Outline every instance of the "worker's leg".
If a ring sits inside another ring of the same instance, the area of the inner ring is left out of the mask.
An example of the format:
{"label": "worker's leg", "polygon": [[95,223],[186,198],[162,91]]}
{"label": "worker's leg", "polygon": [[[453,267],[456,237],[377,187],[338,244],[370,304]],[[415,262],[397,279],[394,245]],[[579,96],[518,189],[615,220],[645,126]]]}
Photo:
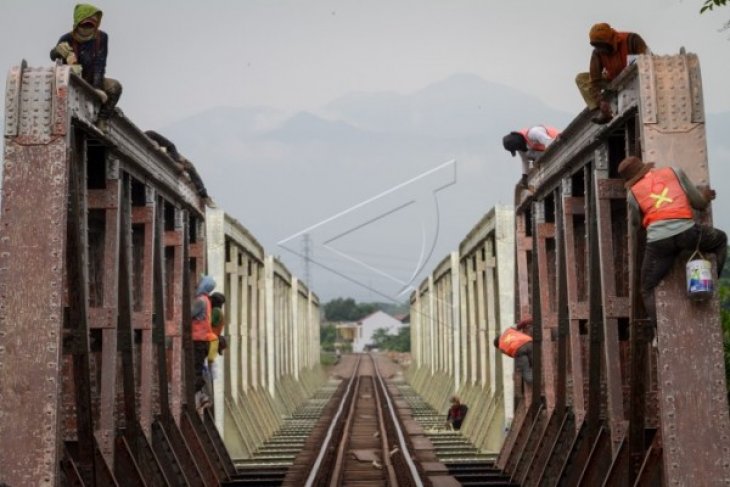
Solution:
{"label": "worker's leg", "polygon": [[112,115],[114,107],[115,107],[122,93],[122,85],[117,80],[110,78],[104,78],[102,89],[107,95],[107,100],[102,107],[98,116],[103,119],[108,118]]}
{"label": "worker's leg", "polygon": [[600,100],[596,99],[591,89],[590,77],[589,73],[585,72],[577,75],[575,79],[576,84],[587,106],[590,110],[594,110],[598,108]]}
{"label": "worker's leg", "polygon": [[519,370],[524,382],[528,384],[532,384],[533,378],[532,369],[529,358],[527,353],[523,350],[524,346],[523,345],[517,353],[515,357],[515,367]]}
{"label": "worker's leg", "polygon": [[208,362],[213,363],[216,359],[218,355],[219,344],[219,340],[217,339],[210,342],[209,343],[209,348],[207,356]]}
{"label": "worker's leg", "polygon": [[677,243],[682,249],[689,250],[693,250],[697,248],[702,252],[710,252],[716,254],[718,277],[723,270],[727,254],[727,236],[724,231],[708,226],[700,226],[696,225],[691,229],[686,231],[676,237]]}
{"label": "worker's leg", "polygon": [[196,392],[200,391],[205,387],[204,370],[209,348],[209,342],[199,341],[193,341],[194,349],[194,366],[196,382],[195,383],[195,388]]}
{"label": "worker's leg", "polygon": [[656,306],[654,296],[654,290],[661,281],[671,269],[676,255],[680,250],[675,243],[676,236],[652,242],[647,242],[641,268],[641,292],[647,314],[654,324],[656,324]]}
{"label": "worker's leg", "polygon": [[533,342],[529,342],[524,345],[520,349],[524,349],[524,353],[525,353],[528,359],[530,367],[532,367],[533,363]]}

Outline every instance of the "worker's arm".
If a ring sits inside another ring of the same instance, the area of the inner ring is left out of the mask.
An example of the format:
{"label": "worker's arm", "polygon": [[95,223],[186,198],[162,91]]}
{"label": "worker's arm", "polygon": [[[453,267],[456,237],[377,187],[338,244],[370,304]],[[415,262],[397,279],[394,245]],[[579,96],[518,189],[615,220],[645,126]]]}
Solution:
{"label": "worker's arm", "polygon": [[106,66],[108,50],[108,36],[105,32],[99,31],[98,35],[100,36],[99,45],[99,49],[92,68],[92,72],[90,80],[93,87],[97,89],[102,89]]}
{"label": "worker's arm", "polygon": [[649,52],[648,47],[642,37],[638,34],[634,33],[630,33],[627,39],[628,52],[630,55],[645,54]]}
{"label": "worker's arm", "polygon": [[526,174],[525,175],[529,173],[530,164],[531,160],[527,153],[524,151],[517,151],[521,159],[522,163],[522,174]]}
{"label": "worker's arm", "polygon": [[50,54],[50,59],[53,61],[60,59],[65,62],[68,56],[73,50],[71,47],[72,38],[70,34],[66,34],[60,37],[56,45],[51,49]]}
{"label": "worker's arm", "polygon": [[194,301],[192,309],[192,319],[199,320],[205,319],[207,311],[207,307],[204,299],[199,298]]}
{"label": "worker's arm", "polygon": [[677,176],[682,187],[686,193],[692,207],[698,210],[702,210],[706,209],[712,199],[714,199],[714,191],[707,188],[701,190],[696,187],[687,176],[681,168],[673,168]]}
{"label": "worker's arm", "polygon": [[627,202],[629,217],[629,227],[638,227],[641,223],[641,211],[639,206],[632,192],[627,188]]}

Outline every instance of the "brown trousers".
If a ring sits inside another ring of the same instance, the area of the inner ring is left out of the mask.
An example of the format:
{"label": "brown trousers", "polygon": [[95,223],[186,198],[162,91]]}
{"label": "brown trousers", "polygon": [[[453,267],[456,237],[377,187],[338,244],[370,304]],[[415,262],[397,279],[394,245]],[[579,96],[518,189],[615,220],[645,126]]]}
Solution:
{"label": "brown trousers", "polygon": [[[575,79],[576,84],[588,108],[592,110],[599,108],[600,98],[595,97],[591,88],[590,77],[589,73],[585,72],[578,74]],[[603,80],[602,85],[606,85],[608,83]]]}
{"label": "brown trousers", "polygon": [[107,95],[107,101],[102,106],[98,117],[103,119],[108,118],[112,115],[114,109],[122,93],[122,86],[117,80],[110,78],[104,78],[103,82],[102,89]]}

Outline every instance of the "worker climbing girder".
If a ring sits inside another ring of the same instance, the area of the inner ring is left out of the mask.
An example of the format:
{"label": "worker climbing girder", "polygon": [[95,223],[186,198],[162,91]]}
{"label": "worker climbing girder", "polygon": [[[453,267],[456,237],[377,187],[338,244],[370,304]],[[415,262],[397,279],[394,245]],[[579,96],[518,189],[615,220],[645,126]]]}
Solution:
{"label": "worker climbing girder", "polygon": [[[709,179],[699,62],[695,55],[682,53],[670,56],[640,55],[608,88],[614,117],[608,125],[594,125],[587,110],[580,114],[546,151],[527,177],[534,194],[523,191],[516,203],[517,310],[534,316],[535,386],[530,402],[518,405],[514,424],[498,462],[515,480],[525,485],[629,485],[638,479],[644,482],[660,479],[671,485],[703,485],[730,481],[727,452],[730,447],[730,421],[724,381],[724,365],[717,296],[706,303],[692,303],[686,296],[683,265],[678,264],[656,291],[658,325],[655,343],[639,294],[639,274],[644,237],[641,230],[629,226],[625,187],[617,166],[626,156],[635,155],[660,167],[681,167],[695,184],[708,186]],[[711,216],[708,210],[700,216],[708,224]]]}

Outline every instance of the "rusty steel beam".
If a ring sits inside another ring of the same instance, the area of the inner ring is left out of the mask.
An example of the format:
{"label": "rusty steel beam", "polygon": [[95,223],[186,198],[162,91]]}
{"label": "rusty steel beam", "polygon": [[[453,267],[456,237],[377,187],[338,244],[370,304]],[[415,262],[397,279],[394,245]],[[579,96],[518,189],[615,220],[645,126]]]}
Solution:
{"label": "rusty steel beam", "polygon": [[[88,297],[88,252],[85,199],[86,152],[82,149],[81,156],[69,163],[69,202],[67,262],[67,281],[78,285],[68,288],[69,312],[69,322],[72,335],[73,385],[75,393],[76,425],[77,440],[79,445],[78,468],[86,484],[100,481],[103,475],[102,468],[95,454],[96,442],[94,438],[90,386],[91,379],[89,359],[90,355],[88,317],[89,302]],[[76,143],[80,143],[85,150],[85,141],[76,139]]]}
{"label": "rusty steel beam", "polygon": [[[174,421],[164,425],[164,431],[184,472],[189,485],[196,486],[205,486],[206,482],[201,469],[199,467],[192,449],[193,445],[188,444],[187,440],[177,423]],[[181,425],[183,421],[183,411],[181,411],[180,421]]]}
{"label": "rusty steel beam", "polygon": [[125,431],[127,444],[131,446],[134,456],[139,459],[140,453],[137,447],[137,437],[143,433],[139,429],[136,402],[134,345],[132,319],[132,264],[131,235],[132,231],[131,218],[131,185],[129,176],[123,176],[121,187],[119,249],[118,290],[118,322],[117,327],[119,351],[121,352],[122,380],[124,404]]}
{"label": "rusty steel beam", "polygon": [[544,404],[538,411],[532,424],[526,439],[525,443],[514,471],[511,476],[510,480],[519,484],[523,484],[529,472],[529,466],[533,463],[539,444],[543,437],[551,416]]}
{"label": "rusty steel beam", "polygon": [[554,270],[553,262],[548,263],[548,240],[555,240],[555,224],[551,222],[544,222],[545,202],[539,202],[540,211],[533,215],[536,221],[536,231],[532,238],[537,242],[537,250],[534,261],[538,270],[538,285],[533,288],[533,294],[539,296],[540,302],[540,313],[541,319],[533,325],[533,335],[539,326],[541,330],[541,342],[540,349],[543,385],[542,390],[547,410],[551,412],[555,407],[556,393],[555,380],[556,376],[555,367],[555,357],[552,332],[558,318],[553,310],[552,293],[556,285],[550,278],[550,270]]}
{"label": "rusty steel beam", "polygon": [[541,301],[540,284],[540,277],[538,263],[538,226],[536,214],[537,203],[533,203],[532,216],[532,249],[531,272],[530,276],[531,282],[531,308],[533,320],[533,371],[532,398],[532,404],[536,411],[543,406],[543,371],[544,367],[543,346],[543,321]]}
{"label": "rusty steel beam", "polygon": [[[655,290],[657,318],[659,393],[664,478],[668,485],[700,485],[712,482],[730,482],[730,416],[725,386],[724,361],[718,295],[704,303],[694,303],[686,299],[684,257],[680,257],[672,271]],[[696,55],[642,57],[638,64],[641,96],[640,115],[643,157],[655,161],[658,167],[675,166],[682,168],[695,185],[710,185],[704,124],[704,114],[699,63]],[[711,223],[711,215],[704,211],[703,220]]]}
{"label": "rusty steel beam", "polygon": [[612,462],[605,479],[604,480],[603,485],[607,487],[621,487],[629,483],[629,461],[628,438],[624,437]]}
{"label": "rusty steel beam", "polygon": [[136,461],[133,452],[124,436],[118,436],[115,441],[114,458],[114,474],[116,479],[119,483],[120,487],[146,487],[147,483],[145,481],[140,468]]}
{"label": "rusty steel beam", "polygon": [[608,173],[606,148],[598,151],[595,175],[599,247],[599,258],[601,274],[602,304],[604,309],[603,318],[603,338],[607,404],[607,410],[613,453],[615,453],[623,437],[626,423],[624,415],[622,382],[618,330],[618,314],[625,314],[623,309],[617,314],[611,306],[612,298],[618,295],[615,272],[617,265],[614,237],[614,217],[612,213],[612,199],[625,198],[623,190],[623,180],[604,179]]}
{"label": "rusty steel beam", "polygon": [[[166,432],[162,421],[158,419],[152,425],[152,445],[156,453],[161,460],[161,465],[165,475],[171,485],[194,485],[188,478],[186,472],[186,466],[177,455],[171,441]],[[188,469],[191,466],[187,465]],[[199,475],[196,469],[196,474]]]}
{"label": "rusty steel beam", "polygon": [[225,475],[230,478],[236,474],[236,469],[234,464],[224,443],[219,431],[216,426],[213,416],[208,407],[204,411],[203,423],[217,455],[219,457],[225,472]]}
{"label": "rusty steel beam", "polygon": [[228,480],[228,474],[222,458],[219,456],[215,443],[211,437],[208,429],[201,418],[197,413],[193,406],[186,406],[188,418],[201,444],[209,463],[217,478],[221,481]]}
{"label": "rusty steel beam", "polygon": [[182,248],[181,252],[183,264],[181,285],[182,289],[181,310],[182,326],[181,330],[182,334],[183,354],[184,360],[182,360],[185,376],[183,395],[184,401],[189,405],[195,405],[195,368],[192,335],[191,300],[191,286],[189,256],[189,220],[186,212],[183,212],[182,219]]}
{"label": "rusty steel beam", "polygon": [[612,448],[610,434],[605,428],[601,427],[597,434],[593,443],[578,484],[587,486],[600,485],[602,484],[611,465],[612,457]]}
{"label": "rusty steel beam", "polygon": [[[39,125],[41,116],[51,117],[53,103],[64,105],[66,77],[54,81],[52,74],[36,73],[23,65],[12,70],[8,76],[6,99],[5,151],[3,160],[2,211],[0,230],[0,291],[3,305],[0,309],[0,333],[2,340],[0,351],[0,419],[0,436],[7,445],[0,457],[0,480],[12,485],[52,485],[57,474],[62,447],[59,432],[61,424],[59,403],[62,385],[62,333],[64,284],[61,272],[65,257],[62,249],[67,237],[68,146],[67,125],[59,126],[59,134],[51,141],[52,134]],[[20,113],[24,97],[38,108],[38,119],[29,119]],[[25,283],[17,276],[38,275],[39,283]],[[41,297],[32,308],[22,304],[31,296]],[[84,423],[84,439],[88,441],[92,432],[89,423]],[[32,469],[27,467],[30,453],[38,458]],[[40,95],[50,94],[52,85],[57,88],[49,98]],[[25,140],[8,137],[19,134],[25,136]],[[22,201],[33,201],[32,208]],[[80,338],[82,352],[85,339]]]}
{"label": "rusty steel beam", "polygon": [[544,486],[562,485],[560,479],[564,464],[570,453],[577,434],[576,430],[575,417],[572,410],[568,409],[562,418],[562,422],[560,426],[557,434],[553,436],[553,442],[550,448],[547,459],[541,474],[537,481],[536,485],[540,486]]}
{"label": "rusty steel beam", "polygon": [[552,412],[548,412],[549,417],[540,434],[533,437],[537,438],[537,443],[531,450],[533,451],[532,456],[528,460],[527,466],[523,478],[518,478],[520,485],[527,486],[537,486],[555,441],[562,423],[562,415],[555,408]]}
{"label": "rusty steel beam", "polygon": [[208,456],[204,443],[200,437],[193,424],[193,419],[190,412],[185,405],[181,414],[180,427],[185,442],[190,449],[192,456],[191,458],[195,463],[200,471],[203,482],[207,487],[214,487],[218,486],[220,482],[216,474],[215,468]]}
{"label": "rusty steel beam", "polygon": [[634,486],[637,487],[662,487],[665,485],[664,474],[662,467],[662,460],[663,450],[661,438],[661,433],[657,431],[650,446],[647,451],[645,458],[638,473]]}
{"label": "rusty steel beam", "polygon": [[572,196],[572,188],[566,188],[566,181],[570,183],[570,179],[565,179],[563,196],[565,217],[563,222],[564,244],[561,248],[565,251],[569,329],[570,367],[572,385],[571,389],[572,409],[575,414],[577,423],[581,423],[585,415],[585,397],[584,393],[585,375],[583,369],[583,353],[579,326],[580,320],[588,320],[588,307],[586,301],[580,299],[578,288],[578,281],[586,282],[584,266],[579,266],[579,258],[585,266],[585,252],[588,248],[582,247],[583,252],[579,253],[577,247],[579,241],[585,246],[586,239],[584,235],[576,235],[574,216],[579,215],[585,216],[585,198]]}

